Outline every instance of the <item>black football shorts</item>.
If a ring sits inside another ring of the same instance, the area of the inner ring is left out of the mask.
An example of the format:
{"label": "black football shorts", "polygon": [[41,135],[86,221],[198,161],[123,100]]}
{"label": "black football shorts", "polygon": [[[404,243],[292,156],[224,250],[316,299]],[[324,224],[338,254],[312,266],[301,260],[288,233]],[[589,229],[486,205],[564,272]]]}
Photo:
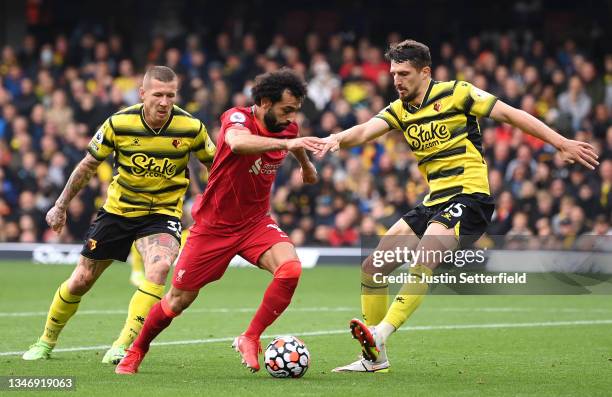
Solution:
{"label": "black football shorts", "polygon": [[418,237],[422,237],[430,223],[435,222],[439,223],[450,229],[454,229],[460,247],[468,247],[484,233],[491,219],[495,206],[492,197],[485,194],[475,193],[473,194],[460,194],[455,196],[443,203],[431,206],[426,206],[421,204],[403,215],[402,217]]}
{"label": "black football shorts", "polygon": [[99,209],[96,218],[90,227],[85,237],[85,242],[81,254],[89,259],[100,260],[112,259],[125,262],[130,252],[131,246],[135,240],[154,234],[165,233],[170,234],[180,242],[182,228],[180,220],[176,217],[159,214],[154,214],[138,217],[125,217],[107,212],[103,209]]}

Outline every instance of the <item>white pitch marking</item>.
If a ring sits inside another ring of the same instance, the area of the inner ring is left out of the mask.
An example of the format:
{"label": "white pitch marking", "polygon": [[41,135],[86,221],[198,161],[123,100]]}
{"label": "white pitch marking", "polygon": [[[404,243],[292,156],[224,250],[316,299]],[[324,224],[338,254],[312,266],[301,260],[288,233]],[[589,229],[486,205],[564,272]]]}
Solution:
{"label": "white pitch marking", "polygon": [[[304,308],[290,308],[285,311],[288,312],[349,312],[353,311],[358,312],[360,309],[356,307],[306,307]],[[255,312],[257,308],[196,308],[192,309],[188,309],[185,313],[242,313]],[[77,312],[77,316],[86,315],[114,314],[121,315],[127,314],[127,310],[123,309],[114,309],[112,310],[81,310]],[[48,312],[39,311],[35,312],[0,312],[0,317],[29,317],[46,316]]]}
{"label": "white pitch marking", "polygon": [[[501,312],[532,312],[569,313],[611,313],[612,309],[583,308],[537,308],[515,307],[484,307],[464,308],[459,307],[455,308],[424,308],[420,311],[463,312]],[[362,309],[357,307],[306,307],[302,308],[288,308],[286,312],[358,312]],[[192,309],[188,309],[185,313],[244,313],[255,312],[257,308],[196,308]],[[127,310],[123,309],[114,309],[110,310],[81,310],[77,312],[78,316],[87,315],[98,315],[102,314],[115,315],[123,315],[127,314]],[[31,317],[46,316],[48,312],[39,311],[34,312],[0,312],[0,317]]]}
{"label": "white pitch marking", "polygon": [[[424,331],[447,330],[474,329],[520,328],[556,327],[563,326],[576,326],[603,325],[612,324],[612,319],[604,320],[588,320],[566,321],[544,322],[516,323],[467,324],[435,325],[413,326],[399,329],[399,331]],[[221,338],[215,338],[162,342],[155,342],[151,344],[154,346],[191,345],[233,341],[235,337],[223,337]],[[319,336],[349,333],[347,329],[335,330],[304,332],[286,333],[281,334],[304,336]],[[99,350],[105,350],[109,348],[109,345],[100,345],[98,346],[92,346],[65,348],[54,349],[55,353]],[[5,356],[22,355],[25,351],[11,351],[7,352],[0,352],[0,356]],[[277,335],[262,335],[263,339],[272,338]]]}

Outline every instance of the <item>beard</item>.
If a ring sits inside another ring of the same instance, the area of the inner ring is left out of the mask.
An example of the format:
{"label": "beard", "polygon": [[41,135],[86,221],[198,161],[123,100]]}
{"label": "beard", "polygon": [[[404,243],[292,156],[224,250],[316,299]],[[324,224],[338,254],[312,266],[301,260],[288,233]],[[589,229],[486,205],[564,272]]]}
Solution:
{"label": "beard", "polygon": [[403,96],[402,97],[400,93],[400,98],[405,105],[409,104],[411,102],[417,98],[418,93],[416,90],[413,92],[408,92]]}
{"label": "beard", "polygon": [[278,121],[271,109],[269,111],[264,114],[264,122],[267,130],[274,133],[279,133],[286,129],[288,127],[289,123],[283,124],[278,123]]}

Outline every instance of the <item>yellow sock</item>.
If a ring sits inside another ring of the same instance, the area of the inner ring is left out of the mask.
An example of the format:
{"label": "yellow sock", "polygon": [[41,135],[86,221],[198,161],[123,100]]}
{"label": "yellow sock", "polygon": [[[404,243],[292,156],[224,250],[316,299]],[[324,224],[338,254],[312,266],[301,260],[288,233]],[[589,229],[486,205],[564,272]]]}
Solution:
{"label": "yellow sock", "polygon": [[141,255],[136,248],[134,243],[131,248],[131,261],[130,259],[131,266],[130,283],[135,286],[138,287],[143,283],[145,279],[144,264],[143,259]]}
{"label": "yellow sock", "polygon": [[414,282],[405,283],[401,288],[389,309],[386,315],[382,321],[391,324],[397,330],[417,308],[419,306],[428,290],[428,284],[423,279],[423,275],[432,276],[432,270],[422,265],[417,265],[411,268],[410,273]]}
{"label": "yellow sock", "polygon": [[186,241],[189,235],[189,229],[183,229],[181,235],[181,247],[184,247]]}
{"label": "yellow sock", "polygon": [[55,294],[48,313],[44,331],[40,339],[44,342],[54,347],[60,333],[68,321],[77,310],[82,296],[72,295],[68,290],[68,281],[64,281],[58,289]]}
{"label": "yellow sock", "polygon": [[113,344],[113,348],[121,345],[130,346],[138,335],[152,306],[163,298],[164,289],[164,285],[158,285],[146,280],[140,286],[134,294],[130,302],[128,310],[128,315],[124,326],[117,340]]}
{"label": "yellow sock", "polygon": [[140,254],[136,248],[135,244],[133,244],[131,250],[131,257],[132,255],[131,262],[132,272],[139,272],[143,273],[144,271],[144,265],[142,256]]}
{"label": "yellow sock", "polygon": [[384,318],[387,311],[389,298],[388,295],[388,284],[384,283],[376,283],[373,279],[372,275],[362,272],[361,277],[361,301],[362,313],[364,320],[368,326],[376,325]]}

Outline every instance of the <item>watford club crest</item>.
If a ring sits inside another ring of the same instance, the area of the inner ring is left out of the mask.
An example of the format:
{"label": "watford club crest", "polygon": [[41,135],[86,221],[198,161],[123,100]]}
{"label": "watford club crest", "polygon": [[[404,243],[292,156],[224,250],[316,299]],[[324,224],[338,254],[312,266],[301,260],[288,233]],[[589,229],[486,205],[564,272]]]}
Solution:
{"label": "watford club crest", "polygon": [[87,248],[91,251],[95,250],[97,245],[97,241],[93,239],[88,239],[87,244]]}
{"label": "watford club crest", "polygon": [[179,139],[175,139],[172,141],[172,145],[176,148],[178,148],[180,146],[181,142],[181,140]]}
{"label": "watford club crest", "polygon": [[441,104],[439,101],[435,103],[433,107],[436,112],[439,112],[441,108]]}

